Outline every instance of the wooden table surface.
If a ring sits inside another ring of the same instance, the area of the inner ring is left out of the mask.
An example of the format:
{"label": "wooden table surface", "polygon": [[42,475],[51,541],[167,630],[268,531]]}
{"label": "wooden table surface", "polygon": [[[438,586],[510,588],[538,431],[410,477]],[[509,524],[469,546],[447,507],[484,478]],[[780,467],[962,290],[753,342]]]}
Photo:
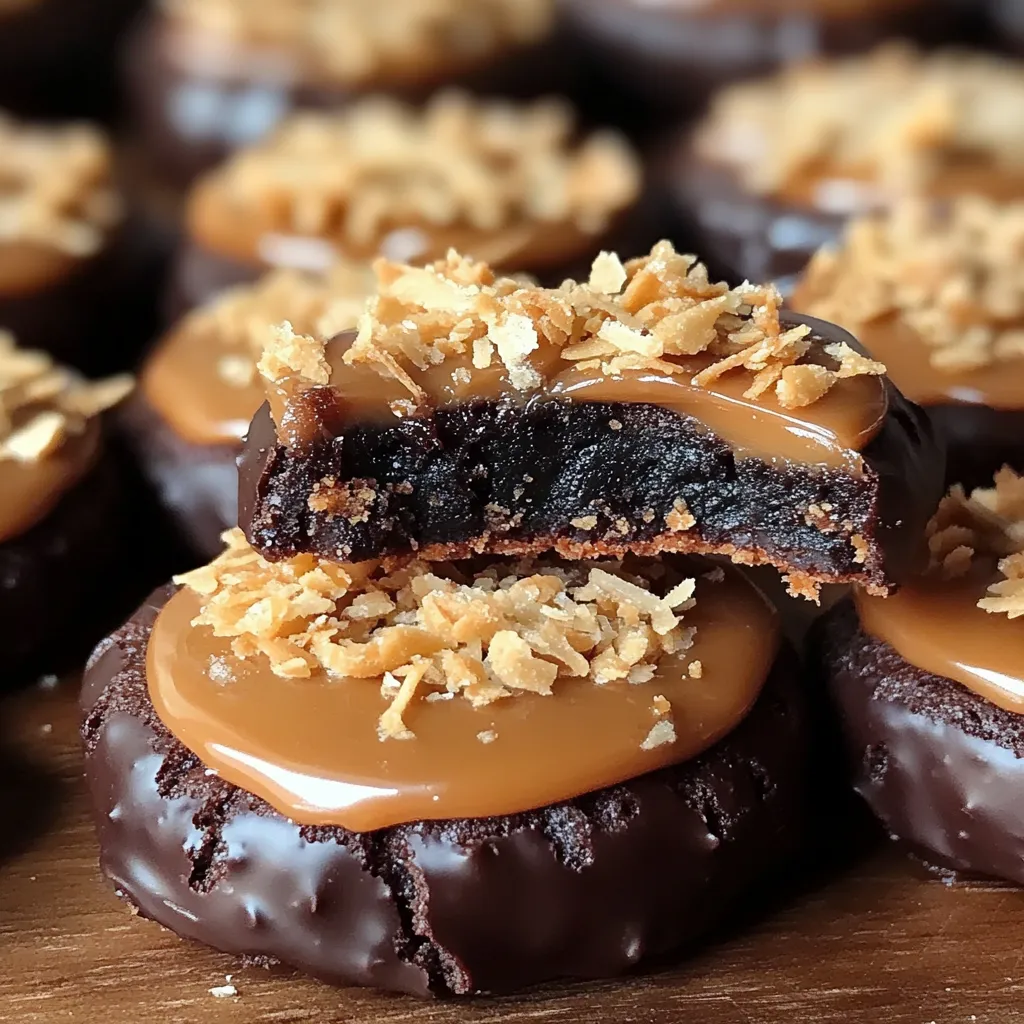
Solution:
{"label": "wooden table surface", "polygon": [[[231,958],[182,941],[156,925],[132,916],[100,878],[80,773],[72,683],[48,689],[38,688],[0,702],[4,736],[0,755],[0,1020],[31,1024],[78,1021],[100,1024],[167,1022],[315,1022],[354,1024],[413,1022],[536,1022],[756,1024],[827,1022],[886,1024],[1006,1024],[1024,1019],[1024,892],[993,884],[943,885],[913,871],[895,849],[879,844],[845,870],[804,892],[781,910],[674,968],[608,983],[552,986],[512,999],[432,1003],[356,990],[336,990],[281,970],[239,969]],[[209,989],[225,985],[227,974],[238,996],[215,998]]]}

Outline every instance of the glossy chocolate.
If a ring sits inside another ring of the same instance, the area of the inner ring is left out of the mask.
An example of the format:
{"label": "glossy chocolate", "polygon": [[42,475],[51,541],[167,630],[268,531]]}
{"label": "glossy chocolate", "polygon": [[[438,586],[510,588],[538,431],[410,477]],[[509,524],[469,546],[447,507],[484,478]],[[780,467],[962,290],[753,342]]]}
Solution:
{"label": "glossy chocolate", "polygon": [[1024,884],[1024,811],[1019,796],[1024,780],[1024,716],[1002,709],[953,680],[924,671],[905,660],[891,646],[862,632],[848,603],[831,613],[818,631],[815,652],[842,720],[854,786],[892,835],[911,843],[931,863],[957,871],[985,874]]}
{"label": "glossy chocolate", "polygon": [[[295,822],[367,831],[416,820],[505,815],[527,811],[619,783],[665,766],[692,759],[734,730],[755,702],[779,648],[779,630],[774,611],[763,596],[734,568],[718,583],[703,577],[713,566],[697,562],[678,565],[680,573],[697,577],[696,607],[685,613],[684,626],[697,630],[691,648],[662,660],[649,683],[559,679],[552,695],[520,694],[477,709],[464,699],[418,702],[404,717],[415,735],[407,740],[378,738],[378,720],[392,700],[381,694],[381,679],[333,678],[322,672],[307,680],[275,677],[265,659],[247,663],[232,656],[230,642],[190,624],[200,611],[199,595],[183,590],[172,597],[156,621],[148,646],[147,675],[150,699],[166,728],[222,778],[258,795]],[[656,694],[671,703],[675,740],[647,750],[642,745],[658,718],[651,712]],[[689,677],[687,668],[695,659],[702,667],[699,681]],[[493,734],[491,742],[481,742],[479,734]]]}
{"label": "glossy chocolate", "polygon": [[297,826],[260,800],[215,777],[166,732],[146,695],[145,650],[153,618],[170,592],[164,590],[96,652],[87,671],[82,695],[87,771],[99,831],[102,869],[124,897],[143,913],[181,934],[240,955],[284,962],[335,983],[368,985],[421,994],[505,992],[556,976],[601,977],[626,971],[643,960],[677,950],[725,920],[738,898],[792,857],[802,831],[807,780],[803,715],[792,683],[793,661],[784,656],[750,714],[732,735],[692,762],[536,812],[504,818],[417,823],[370,833]]}
{"label": "glossy chocolate", "polygon": [[[608,393],[591,402],[539,394],[522,403],[489,397],[488,386],[499,390],[501,371],[491,368],[496,381],[472,381],[461,401],[440,405],[432,415],[384,424],[357,416],[336,435],[299,452],[279,443],[268,412],[257,413],[240,461],[240,522],[251,542],[274,557],[305,549],[356,560],[418,549],[444,559],[463,548],[512,553],[556,548],[568,557],[641,549],[733,554],[832,581],[856,579],[885,590],[914,563],[921,529],[939,499],[943,455],[920,411],[879,378],[844,383],[876,389],[881,404],[868,402],[857,411],[859,450],[832,447],[815,430],[814,405],[802,411],[807,421],[801,437],[755,402],[719,403],[725,421],[744,434],[723,438],[700,419],[706,406],[690,406],[687,414],[642,400],[634,381],[615,402]],[[680,498],[697,521],[691,530],[665,529]],[[816,331],[829,338],[850,338],[836,328],[814,321]],[[757,446],[759,457],[736,457],[748,439]],[[804,461],[787,462],[790,446],[799,443]],[[362,493],[368,520],[348,502]],[[816,524],[812,505],[834,510]],[[590,530],[573,524],[588,516],[596,521]],[[689,399],[712,400],[679,386]],[[864,551],[854,549],[853,535],[863,537]]]}

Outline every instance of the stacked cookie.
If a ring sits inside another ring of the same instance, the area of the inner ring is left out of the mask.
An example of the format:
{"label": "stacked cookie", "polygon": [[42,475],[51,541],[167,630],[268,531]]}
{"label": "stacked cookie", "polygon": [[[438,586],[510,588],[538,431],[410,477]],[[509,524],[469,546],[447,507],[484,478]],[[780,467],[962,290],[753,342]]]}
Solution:
{"label": "stacked cookie", "polygon": [[774,289],[713,283],[698,262],[664,243],[628,264],[603,252],[586,281],[547,288],[497,275],[485,264],[454,254],[424,268],[378,261],[376,291],[354,329],[329,339],[270,325],[258,370],[267,393],[239,456],[239,522],[219,557],[158,592],[93,656],[83,689],[85,751],[106,874],[134,907],[178,932],[259,961],[282,960],[330,980],[429,994],[509,991],[553,976],[603,977],[683,946],[720,921],[754,883],[783,868],[799,847],[807,807],[809,732],[796,659],[781,638],[775,611],[736,568],[711,556],[776,566],[794,591],[813,597],[823,582],[857,582],[881,600],[914,568],[915,545],[941,491],[941,459],[924,418],[837,327],[781,313]]}

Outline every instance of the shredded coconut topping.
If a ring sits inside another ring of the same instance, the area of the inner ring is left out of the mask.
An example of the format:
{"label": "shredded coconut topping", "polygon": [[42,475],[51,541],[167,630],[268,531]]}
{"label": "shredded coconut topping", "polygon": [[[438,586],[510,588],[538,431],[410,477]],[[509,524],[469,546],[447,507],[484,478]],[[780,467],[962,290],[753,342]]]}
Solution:
{"label": "shredded coconut topping", "polygon": [[899,316],[930,348],[930,363],[936,368],[953,374],[1024,357],[1024,202],[1000,204],[978,197],[961,197],[945,205],[917,199],[902,202],[890,212],[852,221],[840,249],[823,248],[807,268],[802,288],[808,299],[803,305],[810,314],[855,328],[891,315]]}
{"label": "shredded coconut topping", "polygon": [[409,70],[452,67],[456,71],[508,46],[530,44],[547,36],[554,24],[554,0],[388,0],[383,4],[364,0],[163,0],[164,11],[171,17],[200,32],[253,45],[284,49],[302,57],[296,63],[318,75],[350,83],[364,82],[393,69],[400,78]]}
{"label": "shredded coconut topping", "polygon": [[57,127],[25,126],[0,113],[0,242],[40,244],[71,256],[84,257],[99,251],[110,228],[118,222],[122,213],[121,202],[112,182],[112,160],[109,147],[101,133],[86,124]]}
{"label": "shredded coconut topping", "polygon": [[[254,550],[237,528],[223,534],[227,550],[210,564],[174,579],[201,597],[201,610],[192,625],[210,627],[215,636],[230,638],[233,655],[241,659],[265,657],[276,676],[305,679],[321,669],[334,676],[378,680],[389,705],[378,723],[381,739],[410,739],[414,734],[407,724],[417,700],[438,700],[450,693],[479,707],[523,693],[550,695],[560,678],[587,678],[598,685],[615,680],[649,682],[662,656],[685,652],[693,644],[693,629],[686,626],[682,615],[694,605],[695,580],[668,577],[665,568],[655,561],[548,563],[529,560],[467,570],[464,564],[413,563],[387,574],[375,563],[345,564],[304,556],[271,563]],[[668,590],[661,596],[650,589],[655,578]]]}
{"label": "shredded coconut topping", "polygon": [[530,390],[542,381],[532,361],[535,352],[555,350],[564,361],[611,376],[638,369],[691,377],[695,386],[710,387],[721,375],[742,370],[753,376],[745,397],[755,399],[771,389],[786,409],[812,404],[843,377],[884,373],[884,367],[840,343],[824,347],[832,367],[802,361],[813,349],[808,326],[787,327],[780,319],[781,297],[774,287],[745,284],[735,288],[710,281],[705,267],[693,256],[677,254],[669,242],[659,242],[648,255],[622,264],[616,255],[603,253],[596,259],[589,283],[567,282],[557,289],[543,288],[516,279],[498,278],[488,266],[453,253],[424,269],[377,260],[378,290],[360,320],[358,337],[344,357],[348,363],[374,365],[380,373],[400,379],[418,403],[423,397],[414,373],[452,358],[471,359],[473,367],[485,369],[500,360],[514,389]]}
{"label": "shredded coconut topping", "polygon": [[231,386],[245,387],[254,383],[257,373],[256,364],[266,347],[276,341],[273,325],[288,321],[296,333],[328,337],[354,327],[375,284],[370,265],[345,262],[337,264],[324,276],[307,275],[293,270],[272,271],[255,283],[237,286],[222,293],[211,302],[191,312],[184,323],[184,329],[206,335],[224,354],[218,359],[218,370],[222,379]]}
{"label": "shredded coconut topping", "polygon": [[902,44],[888,44],[865,56],[795,66],[770,79],[731,86],[720,94],[696,138],[699,149],[708,156],[734,165],[747,189],[770,195],[827,167],[904,194],[921,188],[952,162],[974,159],[1019,172],[1024,162],[1024,68],[1017,62],[980,54],[957,52],[922,54]]}
{"label": "shredded coconut topping", "polygon": [[86,381],[67,369],[57,366],[46,352],[17,348],[10,333],[0,331],[0,461],[37,462],[56,452],[70,439],[83,433],[92,418],[121,401],[133,387],[131,376],[122,375],[99,381]]}
{"label": "shredded coconut topping", "polygon": [[577,143],[571,110],[557,100],[518,105],[450,92],[437,96],[422,110],[382,97],[366,99],[336,113],[310,112],[293,115],[267,140],[239,153],[211,178],[235,204],[272,218],[275,230],[306,236],[337,238],[349,251],[378,246],[379,240],[390,230],[464,225],[484,233],[523,223],[574,225],[587,233],[601,232],[615,214],[632,203],[640,192],[640,167],[634,152],[618,134],[599,131]]}
{"label": "shredded coconut topping", "polygon": [[948,579],[966,575],[976,557],[999,558],[999,570],[1005,578],[989,587],[987,596],[978,602],[979,608],[992,613],[1006,613],[1010,619],[1024,615],[1024,477],[1008,467],[1004,467],[995,475],[993,488],[976,489],[968,496],[960,485],[956,485],[942,501],[927,530],[932,569]]}

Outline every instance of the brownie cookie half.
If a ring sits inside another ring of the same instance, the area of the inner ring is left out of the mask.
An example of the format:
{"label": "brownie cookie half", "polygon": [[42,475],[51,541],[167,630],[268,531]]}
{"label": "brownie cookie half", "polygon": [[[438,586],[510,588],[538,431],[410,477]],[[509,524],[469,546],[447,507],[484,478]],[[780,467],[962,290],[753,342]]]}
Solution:
{"label": "brownie cookie half", "polygon": [[739,561],[776,565],[797,589],[812,595],[818,582],[857,582],[884,593],[906,576],[919,553],[921,532],[942,491],[943,455],[924,413],[903,398],[845,332],[822,322],[781,313],[775,289],[711,283],[703,266],[661,242],[649,255],[622,265],[614,255],[599,256],[588,283],[545,290],[494,276],[487,266],[454,257],[425,269],[381,264],[379,289],[357,336],[324,342],[280,332],[261,362],[271,401],[254,419],[240,462],[240,524],[256,547],[272,558],[303,551],[350,560],[409,554],[444,559],[480,552],[518,554],[554,549],[567,558],[665,551],[727,554]]}

